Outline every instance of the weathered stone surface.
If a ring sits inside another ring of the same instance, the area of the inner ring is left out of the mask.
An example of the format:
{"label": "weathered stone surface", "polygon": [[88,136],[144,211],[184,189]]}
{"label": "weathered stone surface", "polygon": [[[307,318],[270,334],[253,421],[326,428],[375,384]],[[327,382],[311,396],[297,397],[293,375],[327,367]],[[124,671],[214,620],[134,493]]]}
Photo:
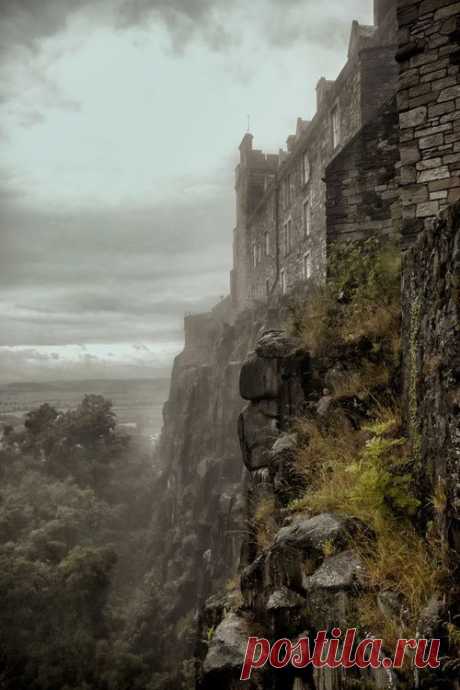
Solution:
{"label": "weathered stone surface", "polygon": [[[406,112],[407,100],[399,100],[400,118],[400,132],[404,147],[401,156],[403,163],[406,156],[415,157],[414,145],[420,149],[423,159],[417,166],[419,172],[417,183],[427,186],[427,190],[440,192],[450,189],[450,179],[456,171],[447,169],[448,161],[446,154],[455,154],[447,139],[452,134],[452,124],[457,120],[460,92],[460,62],[454,56],[458,51],[458,21],[460,4],[447,0],[427,0],[421,3],[411,1],[410,6],[399,8],[398,15],[400,44],[398,55],[405,55],[415,43],[420,49],[420,53],[406,61],[402,60],[399,82],[399,93],[405,95],[409,86],[409,95],[415,97],[408,102],[413,105],[419,98],[419,107]],[[450,200],[447,195],[425,198],[411,198],[411,194],[402,194],[402,225],[403,245],[409,246],[420,231],[429,226],[439,211],[445,208]],[[404,172],[401,176],[402,187],[408,189],[412,182],[412,175]],[[430,172],[428,159],[440,158],[445,166],[438,165]],[[424,119],[423,108],[427,108],[428,117]],[[453,159],[451,166],[457,164]],[[431,187],[436,182],[437,188]]]}
{"label": "weathered stone surface", "polygon": [[315,629],[328,628],[333,626],[346,627],[352,627],[356,618],[356,599],[364,582],[364,569],[358,557],[350,550],[325,559],[317,570],[310,576],[304,576],[303,585],[305,590],[306,604],[304,609],[310,623]]}
{"label": "weathered stone surface", "polygon": [[401,161],[404,164],[408,164],[415,163],[420,161],[421,155],[418,146],[408,146],[402,147],[400,151]]}
{"label": "weathered stone surface", "polygon": [[305,577],[304,582],[304,587],[307,592],[311,590],[346,590],[363,583],[364,568],[360,560],[353,551],[348,550],[326,559],[318,569],[310,576]]}
{"label": "weathered stone surface", "polygon": [[240,441],[244,461],[248,469],[253,470],[259,469],[270,464],[271,459],[270,450],[278,435],[278,425],[277,418],[278,412],[276,404],[265,401],[257,403],[252,403],[245,408],[239,417],[238,430]]}
{"label": "weathered stone surface", "polygon": [[421,106],[400,114],[400,125],[402,129],[419,126],[425,122],[427,118],[427,109],[425,106]]}
{"label": "weathered stone surface", "polygon": [[297,593],[285,587],[275,590],[270,596],[267,603],[267,610],[270,611],[286,610],[299,608],[305,606],[305,599]]}
{"label": "weathered stone surface", "polygon": [[298,441],[298,434],[294,433],[289,434],[285,433],[275,442],[271,450],[273,455],[277,455],[284,452],[293,450],[297,447]]}
{"label": "weathered stone surface", "polygon": [[419,490],[425,492],[427,502],[440,485],[446,493],[446,509],[436,514],[439,529],[445,536],[446,543],[451,543],[460,552],[460,208],[459,204],[444,212],[438,220],[421,234],[413,248],[405,255],[403,267],[403,348],[405,415],[417,452],[416,462],[422,470]]}
{"label": "weathered stone surface", "polygon": [[323,513],[313,517],[298,517],[291,525],[284,527],[277,533],[274,543],[274,548],[294,548],[300,551],[306,550],[322,555],[324,543],[328,543],[337,548],[344,547],[350,539],[362,525],[355,519],[331,513]]}
{"label": "weathered stone surface", "polygon": [[243,365],[240,376],[240,393],[242,398],[247,400],[254,401],[265,399],[275,399],[279,393],[280,382],[277,359],[264,358],[253,354]]}
{"label": "weathered stone surface", "polygon": [[273,359],[284,359],[289,358],[304,350],[302,343],[299,339],[290,337],[283,330],[271,330],[264,332],[257,342],[255,349],[257,355],[262,358]]}
{"label": "weathered stone surface", "polygon": [[217,628],[210,643],[208,652],[203,665],[203,669],[205,673],[213,673],[239,669],[242,667],[248,639],[252,634],[250,626],[247,620],[233,613],[229,613],[223,620]]}

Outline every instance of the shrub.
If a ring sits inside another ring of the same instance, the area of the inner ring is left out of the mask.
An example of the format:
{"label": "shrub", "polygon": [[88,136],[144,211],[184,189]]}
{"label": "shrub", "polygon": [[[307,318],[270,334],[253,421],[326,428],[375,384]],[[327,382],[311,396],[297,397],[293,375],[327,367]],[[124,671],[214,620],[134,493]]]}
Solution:
{"label": "shrub", "polygon": [[307,349],[317,356],[324,355],[333,345],[355,343],[364,338],[382,341],[385,354],[391,357],[399,358],[400,340],[400,247],[389,242],[382,244],[377,240],[371,239],[364,242],[336,244],[330,252],[329,261],[329,277],[326,285],[313,288],[307,301],[291,305],[289,323],[290,331],[302,339]]}
{"label": "shrub", "polygon": [[254,524],[258,548],[262,550],[268,548],[272,543],[275,535],[278,529],[276,518],[276,508],[275,499],[270,496],[265,496],[260,498],[257,504],[254,515]]}
{"label": "shrub", "polygon": [[361,598],[359,604],[361,625],[391,642],[397,627],[395,621],[381,613],[377,600],[378,591],[390,591],[402,597],[405,614],[399,623],[415,633],[416,623],[422,609],[439,586],[442,575],[441,552],[434,543],[432,548],[413,526],[412,521],[420,506],[412,473],[412,461],[407,440],[401,433],[401,422],[397,410],[379,408],[374,422],[356,431],[343,415],[336,415],[334,422],[325,429],[312,421],[301,424],[307,441],[297,452],[297,463],[308,478],[309,488],[304,496],[290,504],[291,511],[307,510],[313,513],[332,511],[351,515],[362,520],[372,530],[372,538],[363,534],[355,545],[366,567],[369,594]]}

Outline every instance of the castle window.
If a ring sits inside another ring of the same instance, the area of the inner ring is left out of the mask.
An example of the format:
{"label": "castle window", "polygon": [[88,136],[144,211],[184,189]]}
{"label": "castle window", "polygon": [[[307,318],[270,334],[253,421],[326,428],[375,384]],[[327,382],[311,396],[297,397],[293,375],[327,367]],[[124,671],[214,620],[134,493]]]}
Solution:
{"label": "castle window", "polygon": [[309,157],[307,152],[305,152],[303,156],[303,162],[302,169],[303,179],[304,185],[308,183],[310,179],[311,170]]}
{"label": "castle window", "polygon": [[289,204],[289,197],[288,199],[289,192],[289,188],[287,180],[284,180],[282,185],[282,189],[283,207],[286,208]]}
{"label": "castle window", "polygon": [[309,237],[311,232],[311,204],[309,198],[304,201],[303,206],[303,211],[304,233],[305,237]]}
{"label": "castle window", "polygon": [[268,256],[270,255],[270,234],[267,232],[265,232],[265,255]]}
{"label": "castle window", "polygon": [[284,225],[284,255],[287,256],[292,249],[292,219],[289,219]]}
{"label": "castle window", "polygon": [[258,246],[258,253],[257,251],[258,257],[258,262],[259,264],[262,260],[262,246],[260,243]]}
{"label": "castle window", "polygon": [[253,262],[253,267],[255,268],[257,264],[257,246],[255,242],[254,241],[252,246]]}
{"label": "castle window", "polygon": [[288,179],[289,191],[289,203],[291,203],[294,198],[295,194],[295,176],[292,172],[291,176],[290,174]]}
{"label": "castle window", "polygon": [[281,285],[282,293],[284,296],[287,292],[287,278],[285,269],[282,269],[280,273]]}
{"label": "castle window", "polygon": [[332,123],[332,127],[333,149],[335,150],[340,143],[341,135],[340,117],[340,113],[338,104],[334,106],[331,115]]}
{"label": "castle window", "polygon": [[312,272],[311,257],[310,252],[306,252],[303,256],[303,276],[304,280],[309,280],[311,276]]}

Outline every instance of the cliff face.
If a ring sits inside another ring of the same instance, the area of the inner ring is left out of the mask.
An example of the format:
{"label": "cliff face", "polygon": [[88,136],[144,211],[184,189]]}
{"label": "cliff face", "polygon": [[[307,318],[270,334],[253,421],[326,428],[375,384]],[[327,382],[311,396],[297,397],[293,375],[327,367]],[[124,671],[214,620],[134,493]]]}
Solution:
{"label": "cliff face", "polygon": [[[459,663],[457,643],[445,631],[457,629],[460,601],[458,587],[459,395],[458,391],[459,343],[459,208],[453,208],[419,238],[417,245],[404,257],[402,275],[402,370],[385,352],[398,323],[365,332],[352,343],[328,342],[323,350],[311,355],[304,342],[276,330],[265,331],[241,369],[240,392],[249,402],[239,418],[239,433],[243,460],[248,469],[246,531],[241,563],[241,600],[236,602],[227,595],[207,601],[200,629],[214,631],[203,649],[199,687],[204,690],[219,688],[340,690],[344,688],[458,688]],[[365,671],[272,669],[266,666],[244,683],[239,678],[248,636],[295,640],[305,636],[312,642],[318,630],[358,628],[359,634],[378,636],[392,625],[397,636],[409,635],[412,629],[422,636],[442,638],[442,667],[433,674],[396,673],[391,670]],[[389,492],[370,481],[369,469],[391,468],[392,457],[385,452],[366,462],[366,449],[382,447],[392,448],[402,444],[406,449],[396,464],[404,465],[404,476],[397,470],[391,477]],[[330,454],[331,446],[345,458],[350,446],[361,464],[350,491],[342,488],[337,480],[346,478]],[[382,404],[393,410],[400,399],[404,422],[395,435],[388,432],[395,419],[388,423],[388,410],[381,416]],[[433,559],[432,566],[423,571],[421,583],[403,571],[417,570],[425,560]],[[316,475],[324,472],[321,455],[326,455],[326,479],[319,492]],[[373,504],[371,495],[378,491],[389,509],[378,515],[380,498]],[[417,607],[410,611],[409,598],[419,588],[422,594]],[[375,377],[376,367],[386,367],[389,377]],[[404,558],[391,564],[396,549],[401,549]],[[365,372],[365,378],[356,383],[356,372]],[[364,501],[356,487],[363,481]],[[387,563],[377,565],[379,551]],[[302,469],[299,458],[311,463]],[[396,499],[398,487],[403,488],[403,495]],[[406,499],[414,495],[412,508]]]}
{"label": "cliff face", "polygon": [[[189,659],[188,675],[177,674],[169,687],[206,690],[267,689],[341,690],[345,688],[406,688],[417,681],[419,687],[457,689],[458,653],[447,632],[447,625],[457,626],[460,600],[454,583],[458,580],[458,362],[459,212],[454,208],[404,256],[402,274],[402,371],[399,356],[400,311],[385,303],[386,277],[373,289],[379,300],[370,303],[367,291],[358,313],[346,287],[338,303],[328,304],[341,329],[316,334],[316,345],[309,329],[292,336],[297,318],[291,308],[289,335],[284,328],[289,320],[288,299],[272,308],[244,312],[232,326],[215,313],[187,319],[185,349],[175,363],[159,452],[164,467],[153,528],[152,553],[159,554],[155,572],[162,598],[156,617],[164,642],[165,668],[170,674],[180,660]],[[444,663],[439,673],[422,679],[388,670],[369,671],[266,669],[255,671],[249,682],[239,682],[247,639],[250,635],[271,639],[308,637],[312,642],[317,632],[335,627],[358,628],[360,636],[381,635],[390,626],[398,635],[423,634],[442,638]],[[426,541],[420,568],[432,557],[434,566],[423,571],[420,582],[397,582],[409,559],[418,559]],[[382,473],[372,485],[367,447],[405,449],[401,457],[382,451],[375,468],[389,469],[390,484]],[[353,466],[341,473],[340,460],[349,453],[360,460],[359,474]],[[417,588],[418,604],[409,613],[405,596]],[[395,407],[401,407],[404,423],[399,424]],[[434,577],[445,570],[450,574],[441,582]],[[374,560],[381,551],[389,566]],[[400,548],[402,561],[394,560],[392,552]],[[331,313],[323,311],[320,322],[327,323]],[[380,514],[381,501],[392,510]],[[345,486],[348,471],[355,486]],[[369,562],[378,575],[368,576]]]}
{"label": "cliff face", "polygon": [[158,451],[163,471],[157,491],[158,504],[152,526],[151,552],[158,558],[153,568],[161,595],[160,610],[156,612],[165,643],[164,653],[166,667],[177,668],[177,660],[193,656],[198,609],[208,596],[236,575],[241,544],[245,528],[243,490],[245,471],[241,459],[237,431],[237,421],[243,405],[239,392],[239,376],[242,364],[256,339],[262,316],[255,313],[244,315],[232,326],[225,323],[218,313],[186,318],[185,348],[174,363],[169,399],[164,408],[164,425]]}

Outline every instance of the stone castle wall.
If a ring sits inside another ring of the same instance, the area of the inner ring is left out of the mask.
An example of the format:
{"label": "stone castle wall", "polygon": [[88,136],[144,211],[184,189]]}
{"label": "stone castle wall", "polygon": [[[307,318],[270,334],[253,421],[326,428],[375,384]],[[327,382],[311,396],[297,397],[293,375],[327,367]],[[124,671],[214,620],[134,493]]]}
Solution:
{"label": "stone castle wall", "polygon": [[[258,301],[266,301],[273,295],[282,294],[310,281],[321,282],[325,276],[328,235],[327,226],[326,203],[330,196],[326,172],[328,165],[338,157],[343,164],[349,162],[351,170],[356,160],[357,145],[356,138],[362,132],[365,148],[374,129],[394,144],[396,107],[391,99],[397,88],[398,68],[395,60],[396,46],[396,7],[394,2],[375,2],[375,14],[380,26],[363,26],[354,21],[352,25],[347,62],[336,81],[319,80],[317,88],[317,111],[311,123],[298,118],[296,133],[287,139],[287,152],[280,151],[279,156],[268,156],[252,148],[252,135],[246,134],[240,147],[241,160],[236,172],[237,222],[234,237],[234,266],[231,279],[233,306],[238,311]],[[384,149],[384,162],[376,155],[373,160],[377,175],[382,166],[386,168],[385,181],[389,195],[391,187],[387,172],[392,165],[394,179],[395,150]],[[386,200],[383,206],[387,214],[388,227],[392,224],[392,210]],[[393,104],[392,114],[379,111],[387,103]],[[382,221],[381,208],[374,220]],[[336,226],[332,235],[341,234]],[[372,175],[371,165],[368,161],[367,170]],[[349,156],[343,155],[351,145]]]}
{"label": "stone castle wall", "polygon": [[406,244],[411,243],[415,235],[429,225],[439,211],[460,198],[460,4],[451,0],[426,0],[422,1],[398,0],[399,45],[398,58],[401,72],[398,94],[400,117],[402,208],[403,218],[402,233]]}
{"label": "stone castle wall", "polygon": [[381,109],[377,117],[366,124],[354,139],[332,161],[326,169],[326,191],[327,240],[328,244],[340,239],[362,240],[374,234],[399,235],[400,216],[399,179],[397,168],[399,160],[399,125],[394,96]]}
{"label": "stone castle wall", "polygon": [[403,317],[404,393],[407,422],[413,440],[421,483],[430,497],[435,493],[444,492],[446,496],[446,508],[437,514],[445,539],[460,553],[460,281],[460,203],[442,213],[439,219],[420,234],[412,248],[405,254],[403,268]]}

